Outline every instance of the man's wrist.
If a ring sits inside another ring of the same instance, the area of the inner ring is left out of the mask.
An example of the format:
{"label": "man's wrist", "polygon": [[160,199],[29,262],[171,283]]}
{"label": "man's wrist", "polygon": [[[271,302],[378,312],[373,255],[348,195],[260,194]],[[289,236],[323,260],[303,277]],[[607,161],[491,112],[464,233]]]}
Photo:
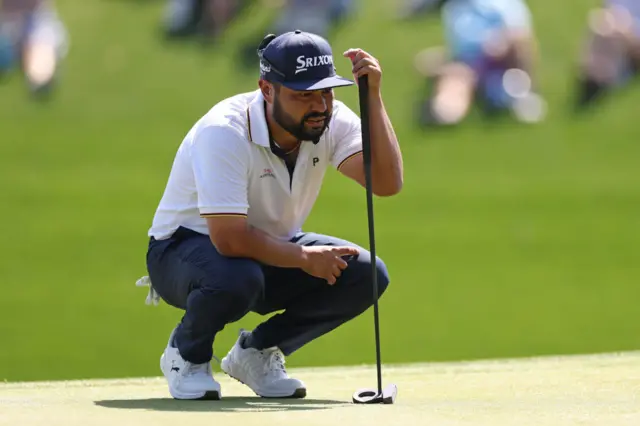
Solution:
{"label": "man's wrist", "polygon": [[380,103],[382,102],[382,98],[381,89],[378,85],[378,87],[369,86],[369,98],[370,102]]}
{"label": "man's wrist", "polygon": [[299,247],[296,258],[296,267],[301,269],[305,269],[308,263],[308,256],[307,251],[306,251],[304,246],[296,246]]}

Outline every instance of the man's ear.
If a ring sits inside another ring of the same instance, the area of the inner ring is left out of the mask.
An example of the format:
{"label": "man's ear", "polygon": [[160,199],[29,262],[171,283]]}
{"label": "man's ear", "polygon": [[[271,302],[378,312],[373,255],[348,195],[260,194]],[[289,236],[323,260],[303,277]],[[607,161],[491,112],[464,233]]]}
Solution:
{"label": "man's ear", "polygon": [[270,83],[264,80],[260,80],[259,83],[259,87],[265,100],[269,103],[273,103],[275,95],[275,90],[274,86]]}

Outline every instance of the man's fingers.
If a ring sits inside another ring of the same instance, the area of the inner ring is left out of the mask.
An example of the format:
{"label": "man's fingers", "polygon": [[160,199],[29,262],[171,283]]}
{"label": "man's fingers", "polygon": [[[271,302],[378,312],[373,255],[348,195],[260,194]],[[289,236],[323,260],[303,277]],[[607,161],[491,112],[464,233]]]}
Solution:
{"label": "man's fingers", "polygon": [[356,62],[362,61],[368,58],[367,54],[363,51],[360,51],[354,56],[353,61]]}
{"label": "man's fingers", "polygon": [[350,59],[354,64],[365,59],[370,59],[374,61],[375,62],[377,62],[374,57],[361,49],[348,49],[344,54],[344,56]]}
{"label": "man's fingers", "polygon": [[369,75],[375,72],[376,71],[370,68],[363,68],[358,71],[354,73],[353,72],[354,78],[358,79],[363,76],[368,75]]}
{"label": "man's fingers", "polygon": [[349,49],[343,53],[344,58],[345,57],[347,57],[352,60],[353,60],[356,55],[363,50],[359,49],[356,49],[352,48],[353,49]]}
{"label": "man's fingers", "polygon": [[371,66],[367,66],[352,70],[352,74],[355,75],[360,76],[374,73],[379,72],[377,69]]}
{"label": "man's fingers", "polygon": [[341,276],[342,272],[342,270],[338,265],[334,265],[333,268],[333,276],[337,278]]}
{"label": "man's fingers", "polygon": [[369,59],[365,59],[355,64],[352,68],[352,73],[357,73],[364,69],[365,69],[369,72],[376,70],[376,71],[380,71],[378,65],[375,61]]}
{"label": "man's fingers", "polygon": [[359,250],[355,247],[344,246],[342,247],[336,247],[332,249],[332,253],[337,256],[355,255],[359,254]]}
{"label": "man's fingers", "polygon": [[363,57],[361,58],[357,58],[353,61],[353,65],[352,68],[354,69],[369,65],[373,66],[377,66],[379,64],[372,58],[367,57]]}
{"label": "man's fingers", "polygon": [[348,265],[347,261],[340,257],[336,257],[336,266],[342,270],[346,269]]}
{"label": "man's fingers", "polygon": [[368,65],[377,66],[380,64],[373,58],[369,57],[365,57],[358,60],[354,63],[354,67]]}

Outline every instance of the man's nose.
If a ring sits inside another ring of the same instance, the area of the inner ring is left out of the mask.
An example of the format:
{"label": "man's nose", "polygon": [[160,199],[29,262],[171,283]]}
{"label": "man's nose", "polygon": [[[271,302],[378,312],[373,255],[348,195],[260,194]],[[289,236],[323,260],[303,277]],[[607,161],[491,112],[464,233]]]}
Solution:
{"label": "man's nose", "polygon": [[328,110],[327,102],[325,98],[325,97],[320,94],[314,96],[314,101],[312,105],[312,112],[324,113]]}

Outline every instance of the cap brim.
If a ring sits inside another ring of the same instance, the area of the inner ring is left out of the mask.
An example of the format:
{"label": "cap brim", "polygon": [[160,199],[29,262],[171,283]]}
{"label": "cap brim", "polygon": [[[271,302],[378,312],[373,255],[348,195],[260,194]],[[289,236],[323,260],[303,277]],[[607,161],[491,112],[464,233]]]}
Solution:
{"label": "cap brim", "polygon": [[351,80],[338,76],[334,76],[319,80],[315,80],[296,82],[286,82],[280,83],[284,86],[292,90],[303,91],[319,90],[338,87],[350,86],[355,84],[355,82]]}

